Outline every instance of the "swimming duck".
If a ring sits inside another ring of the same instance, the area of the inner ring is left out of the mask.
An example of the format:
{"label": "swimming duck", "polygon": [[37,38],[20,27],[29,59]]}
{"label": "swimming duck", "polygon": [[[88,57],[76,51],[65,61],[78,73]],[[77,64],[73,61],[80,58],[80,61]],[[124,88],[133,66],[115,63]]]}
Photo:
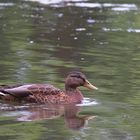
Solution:
{"label": "swimming duck", "polygon": [[22,101],[34,103],[41,103],[58,104],[64,104],[77,103],[81,103],[82,99],[83,101],[83,96],[78,87],[83,86],[88,88],[89,89],[96,89],[97,91],[97,87],[96,87],[89,82],[86,77],[82,72],[74,71],[75,72],[70,72],[66,78],[65,83],[65,89],[64,91],[57,88],[52,85],[48,84],[28,84],[22,85],[8,86],[6,85],[0,86],[0,99],[8,101]]}

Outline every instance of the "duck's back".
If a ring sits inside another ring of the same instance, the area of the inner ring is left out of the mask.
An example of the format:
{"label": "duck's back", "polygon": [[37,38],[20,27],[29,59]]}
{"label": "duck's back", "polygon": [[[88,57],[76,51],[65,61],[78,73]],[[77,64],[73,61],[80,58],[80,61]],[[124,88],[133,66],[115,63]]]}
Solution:
{"label": "duck's back", "polygon": [[3,97],[3,99],[10,99],[10,96],[13,100],[13,98],[23,100],[21,99],[28,101],[29,99],[29,102],[48,102],[53,97],[59,96],[59,94],[64,93],[59,89],[57,88],[52,85],[48,84],[28,84],[26,85],[9,86],[7,86],[5,85],[0,87],[0,92]]}

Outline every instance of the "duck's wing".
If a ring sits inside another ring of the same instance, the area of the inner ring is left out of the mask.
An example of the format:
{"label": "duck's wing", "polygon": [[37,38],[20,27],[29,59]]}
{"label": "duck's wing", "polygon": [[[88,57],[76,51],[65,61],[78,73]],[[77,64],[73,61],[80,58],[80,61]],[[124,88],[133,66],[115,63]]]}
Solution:
{"label": "duck's wing", "polygon": [[50,95],[59,94],[61,90],[58,90],[60,89],[54,87],[54,86],[47,84],[30,84],[28,85],[24,85],[9,87],[6,88],[6,86],[3,86],[3,88],[0,88],[0,95],[5,96],[9,96],[9,95],[14,97],[17,98],[22,98],[27,97],[31,95],[37,95],[35,94],[46,95]]}
{"label": "duck's wing", "polygon": [[22,98],[27,96],[31,94],[28,90],[28,87],[32,85],[16,85],[12,86],[6,85],[1,85],[0,88],[0,94],[1,96],[10,97],[11,96],[17,98]]}

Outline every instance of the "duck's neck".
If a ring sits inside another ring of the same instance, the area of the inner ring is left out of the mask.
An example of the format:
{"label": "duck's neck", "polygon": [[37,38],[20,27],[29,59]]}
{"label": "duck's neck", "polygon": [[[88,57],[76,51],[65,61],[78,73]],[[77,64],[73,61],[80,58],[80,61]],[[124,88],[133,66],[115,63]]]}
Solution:
{"label": "duck's neck", "polygon": [[78,103],[79,103],[83,100],[83,96],[79,89],[78,88],[74,88],[66,87],[68,88],[65,87],[66,94],[71,97],[72,101]]}
{"label": "duck's neck", "polygon": [[76,87],[72,87],[65,85],[65,91],[72,92],[77,91],[77,88]]}

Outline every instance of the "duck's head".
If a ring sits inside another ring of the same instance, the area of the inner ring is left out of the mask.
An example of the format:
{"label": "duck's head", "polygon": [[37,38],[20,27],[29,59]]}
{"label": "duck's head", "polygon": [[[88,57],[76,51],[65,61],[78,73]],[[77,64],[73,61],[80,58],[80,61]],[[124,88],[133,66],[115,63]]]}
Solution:
{"label": "duck's head", "polygon": [[77,87],[82,86],[87,87],[89,89],[93,89],[97,90],[98,88],[93,85],[87,80],[86,76],[82,73],[77,71],[72,71],[74,72],[70,72],[66,79],[65,84],[65,89],[68,90],[76,89]]}

